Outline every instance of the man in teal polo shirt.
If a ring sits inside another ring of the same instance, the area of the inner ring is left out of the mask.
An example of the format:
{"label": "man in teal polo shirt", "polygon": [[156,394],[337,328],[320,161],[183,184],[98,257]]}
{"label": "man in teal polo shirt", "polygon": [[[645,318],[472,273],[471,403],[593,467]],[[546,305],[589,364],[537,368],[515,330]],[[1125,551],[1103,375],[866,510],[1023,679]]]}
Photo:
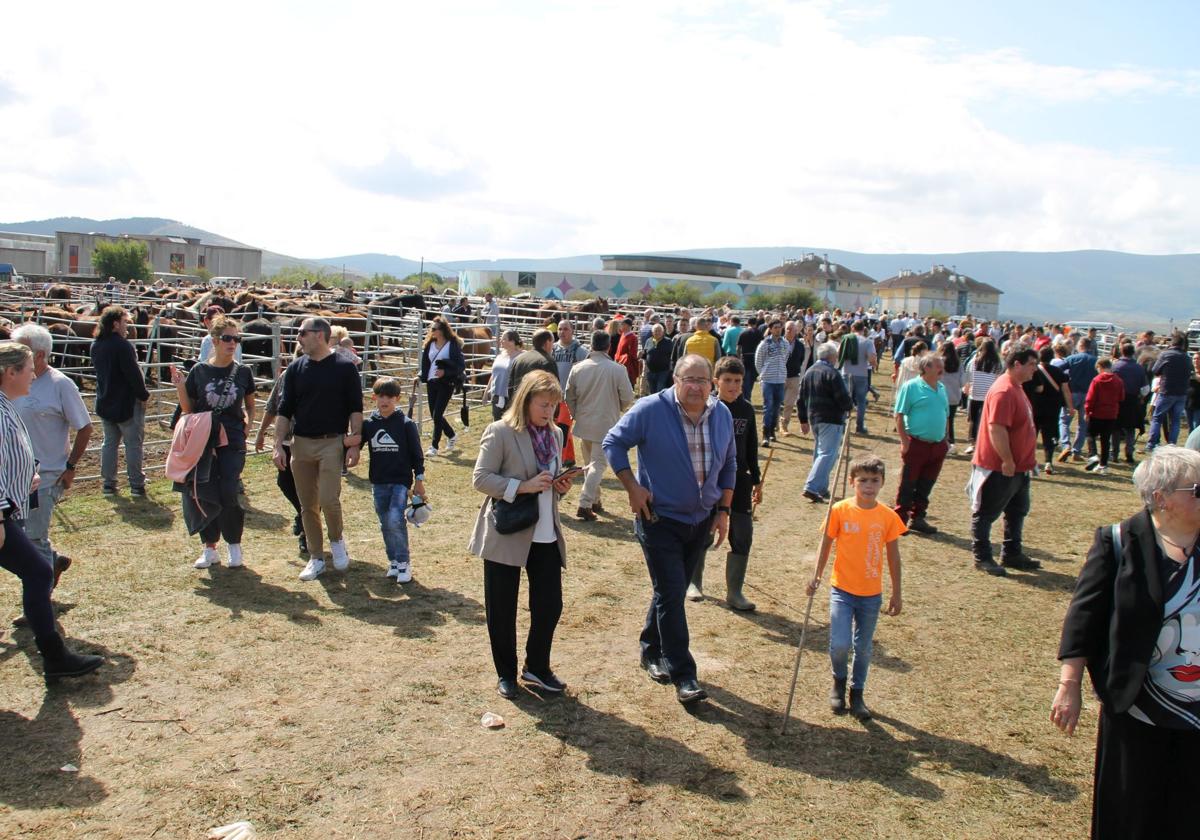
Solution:
{"label": "man in teal polo shirt", "polygon": [[894,509],[911,531],[924,534],[935,534],[938,529],[927,521],[926,514],[932,489],[938,477],[948,450],[946,438],[949,406],[946,390],[940,379],[943,372],[943,361],[938,354],[928,353],[919,360],[920,376],[905,383],[898,391],[894,409],[896,424],[900,439],[903,468]]}

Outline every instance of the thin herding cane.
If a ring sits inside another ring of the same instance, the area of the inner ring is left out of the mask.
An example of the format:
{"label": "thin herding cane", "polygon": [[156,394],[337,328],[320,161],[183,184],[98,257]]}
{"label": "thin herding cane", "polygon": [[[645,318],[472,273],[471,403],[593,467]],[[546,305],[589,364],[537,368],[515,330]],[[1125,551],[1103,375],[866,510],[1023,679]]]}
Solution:
{"label": "thin herding cane", "polygon": [[[795,692],[812,607],[816,592],[808,596],[803,624],[796,655],[790,689],[780,734],[786,734]],[[843,443],[841,456],[832,487],[837,489],[840,482],[840,497],[844,498],[847,491],[850,444],[850,434],[848,428]],[[826,533],[835,496],[831,493],[821,531],[822,539]]]}
{"label": "thin herding cane", "polygon": [[[768,457],[760,475],[760,486],[765,485],[765,480],[775,452],[774,448],[769,450]],[[756,511],[760,501],[755,501],[752,507],[751,516],[752,514],[752,520],[757,520]]]}

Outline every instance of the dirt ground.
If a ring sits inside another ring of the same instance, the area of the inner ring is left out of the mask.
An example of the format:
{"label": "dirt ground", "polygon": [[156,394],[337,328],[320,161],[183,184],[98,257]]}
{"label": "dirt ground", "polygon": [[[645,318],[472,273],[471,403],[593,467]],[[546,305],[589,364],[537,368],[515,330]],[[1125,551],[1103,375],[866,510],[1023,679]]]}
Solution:
{"label": "dirt ground", "polygon": [[[903,537],[904,613],[881,618],[867,696],[877,718],[867,725],[828,712],[827,587],[815,598],[789,734],[779,734],[823,511],[799,496],[811,458],[811,440],[794,436],[779,441],[767,479],[748,576],[756,613],[733,613],[723,604],[723,551],[709,552],[705,602],[688,605],[693,649],[712,700],[690,714],[639,669],[637,638],[651,589],[616,480],[605,480],[607,513],[597,524],[574,521],[578,489],[562,502],[569,554],[553,667],[569,687],[565,697],[497,697],[484,623],[481,563],[464,549],[481,498],[469,483],[483,412],[478,410],[460,452],[429,465],[433,521],[412,533],[415,581],[400,587],[389,581],[363,464],[342,493],[353,565],[303,584],[289,510],[265,458],[252,459],[246,475],[250,511],[243,569],[192,570],[199,544],[184,531],[177,495],[163,479],[152,482],[147,500],[102,496],[95,482],[72,493],[57,511],[52,533],[59,550],[77,559],[56,594],[62,624],[73,645],[109,658],[99,674],[47,690],[29,631],[9,624],[21,612],[18,580],[0,575],[0,742],[7,767],[0,777],[0,836],[42,838],[202,838],[209,827],[247,818],[263,837],[590,837],[986,838],[1082,836],[1088,823],[1096,704],[1088,700],[1078,734],[1070,740],[1049,725],[1047,711],[1057,680],[1055,653],[1062,615],[1094,529],[1136,509],[1127,465],[1093,478],[1077,466],[1036,481],[1026,549],[1045,569],[995,580],[971,568],[965,456],[951,457],[934,492],[931,520],[943,530],[937,537]],[[885,495],[894,494],[898,459],[886,387],[853,451],[874,450],[890,465]],[[489,710],[505,717],[503,730],[483,730],[479,717]]]}

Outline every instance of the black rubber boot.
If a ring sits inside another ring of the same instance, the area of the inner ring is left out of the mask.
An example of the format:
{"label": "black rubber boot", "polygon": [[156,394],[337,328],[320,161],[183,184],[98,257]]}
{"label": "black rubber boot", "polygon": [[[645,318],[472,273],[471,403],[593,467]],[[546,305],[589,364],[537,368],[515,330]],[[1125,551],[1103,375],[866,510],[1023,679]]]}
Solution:
{"label": "black rubber boot", "polygon": [[834,714],[841,715],[847,712],[846,696],[845,698],[847,680],[835,678],[829,695],[830,707]]}
{"label": "black rubber boot", "polygon": [[727,588],[726,601],[730,608],[739,611],[755,611],[756,605],[744,596],[742,591],[746,574],[748,559],[747,555],[728,553],[726,560],[726,582]]}
{"label": "black rubber boot", "polygon": [[101,656],[76,654],[67,649],[62,639],[57,633],[52,636],[38,639],[37,644],[43,657],[45,682],[49,685],[57,682],[63,677],[80,677],[96,670],[104,663]]}
{"label": "black rubber boot", "polygon": [[688,600],[697,601],[703,600],[702,581],[705,563],[705,557],[702,555],[695,568],[692,578],[687,589],[686,596]]}
{"label": "black rubber boot", "polygon": [[850,689],[850,710],[852,715],[857,719],[864,722],[870,720],[872,716],[870,711],[865,704],[863,700],[863,689]]}

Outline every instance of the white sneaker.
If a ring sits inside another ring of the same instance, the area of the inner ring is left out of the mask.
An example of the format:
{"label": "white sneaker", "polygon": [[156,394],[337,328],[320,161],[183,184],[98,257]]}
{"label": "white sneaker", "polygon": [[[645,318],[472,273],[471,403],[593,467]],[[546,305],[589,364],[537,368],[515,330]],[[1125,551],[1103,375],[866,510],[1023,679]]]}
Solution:
{"label": "white sneaker", "polygon": [[953,442],[948,445],[947,455],[954,455],[956,452],[956,446]]}
{"label": "white sneaker", "polygon": [[310,558],[309,562],[299,576],[300,580],[305,581],[310,581],[314,580],[325,571],[325,563],[322,558],[314,556]]}
{"label": "white sneaker", "polygon": [[411,566],[408,564],[400,564],[397,569],[396,580],[398,584],[408,583],[412,580]]}
{"label": "white sneaker", "polygon": [[452,437],[447,438],[447,452],[452,451],[456,449],[456,437]]}
{"label": "white sneaker", "polygon": [[220,565],[219,556],[215,548],[205,547],[200,557],[193,563],[193,568],[198,569],[203,569]]}
{"label": "white sneaker", "polygon": [[345,539],[331,542],[330,545],[334,569],[338,571],[344,571],[349,567],[350,560],[346,546]]}
{"label": "white sneaker", "polygon": [[238,568],[244,565],[243,555],[240,544],[228,544],[228,562],[227,564],[229,568]]}
{"label": "white sneaker", "polygon": [[1107,466],[1102,465],[1098,465],[1091,471],[1095,475],[1102,475],[1107,474],[1108,470]]}
{"label": "white sneaker", "polygon": [[964,450],[964,455],[969,455],[973,453],[974,449],[974,445],[968,445]]}
{"label": "white sneaker", "polygon": [[436,457],[438,454],[438,450],[436,447],[430,446],[428,450],[424,453],[426,457]]}
{"label": "white sneaker", "polygon": [[386,577],[392,579],[396,578],[399,572],[399,568],[397,564],[390,562]]}

